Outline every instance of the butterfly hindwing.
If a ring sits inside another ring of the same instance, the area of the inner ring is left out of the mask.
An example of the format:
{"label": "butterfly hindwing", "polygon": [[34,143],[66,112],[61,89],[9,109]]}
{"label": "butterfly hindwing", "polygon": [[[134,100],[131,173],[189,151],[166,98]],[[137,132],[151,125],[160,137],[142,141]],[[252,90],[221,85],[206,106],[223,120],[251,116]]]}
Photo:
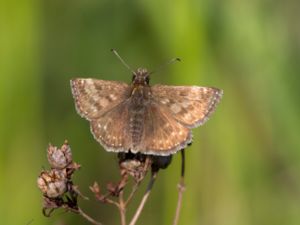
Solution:
{"label": "butterfly hindwing", "polygon": [[104,113],[101,117],[90,121],[91,128],[91,132],[93,133],[95,139],[108,151],[114,151],[118,152],[123,151],[128,151],[131,145],[131,138],[128,131],[129,129],[128,125],[129,117],[129,103],[128,105],[129,99],[114,108],[108,112]]}
{"label": "butterfly hindwing", "polygon": [[128,98],[130,94],[130,88],[128,84],[122,82],[101,80],[86,78],[87,79],[79,78],[71,80],[72,93],[75,100],[76,109],[81,116],[89,120],[92,120],[101,116],[106,112],[115,107]]}
{"label": "butterfly hindwing", "polygon": [[137,151],[143,153],[147,154],[164,155],[169,155],[185,147],[191,142],[192,136],[190,130],[175,120],[171,114],[163,109],[156,103],[153,102],[147,106],[144,117],[144,125],[142,141],[138,147]]}
{"label": "butterfly hindwing", "polygon": [[153,101],[157,102],[161,106],[169,111],[175,119],[184,125],[190,128],[193,128],[203,124],[215,110],[216,106],[220,100],[222,96],[222,90],[215,88],[209,87],[187,86],[173,86],[159,85],[155,85],[151,87],[153,97]]}

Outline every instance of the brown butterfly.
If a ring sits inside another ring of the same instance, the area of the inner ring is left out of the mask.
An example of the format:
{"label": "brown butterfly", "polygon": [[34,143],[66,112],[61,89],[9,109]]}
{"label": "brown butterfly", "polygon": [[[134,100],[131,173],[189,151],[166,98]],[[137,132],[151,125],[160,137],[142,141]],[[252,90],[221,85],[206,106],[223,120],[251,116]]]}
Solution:
{"label": "brown butterfly", "polygon": [[90,78],[77,78],[71,80],[71,87],[77,111],[80,115],[90,121],[91,131],[96,139],[107,151],[120,152],[127,152],[157,155],[171,155],[184,148],[192,141],[192,133],[190,129],[201,125],[206,122],[215,109],[222,96],[223,91],[219,89],[211,87],[185,86],[149,85],[149,78],[150,74],[145,68],[140,68],[133,72],[132,82],[130,85],[122,82],[114,81],[99,80]]}

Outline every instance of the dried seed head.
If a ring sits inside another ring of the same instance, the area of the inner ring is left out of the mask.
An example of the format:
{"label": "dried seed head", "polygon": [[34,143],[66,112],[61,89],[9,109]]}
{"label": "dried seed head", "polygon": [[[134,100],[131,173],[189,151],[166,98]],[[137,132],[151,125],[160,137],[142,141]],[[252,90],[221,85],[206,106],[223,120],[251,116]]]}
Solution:
{"label": "dried seed head", "polygon": [[75,171],[80,169],[81,165],[80,165],[75,162],[73,162],[66,167],[67,178],[71,180],[71,178],[73,174]]}
{"label": "dried seed head", "polygon": [[60,149],[55,146],[49,145],[47,153],[48,153],[47,155],[49,163],[50,164],[52,168],[61,169],[65,168],[66,167],[71,163],[72,163],[72,155],[70,146],[69,146],[67,141],[65,141],[65,142]]}
{"label": "dried seed head", "polygon": [[136,159],[129,159],[127,160],[121,161],[120,164],[121,171],[126,174],[128,174],[137,182],[138,182],[144,178],[148,169],[148,164],[147,166],[146,162],[140,161]]}
{"label": "dried seed head", "polygon": [[106,189],[109,191],[110,195],[114,196],[118,196],[120,191],[117,184],[111,183],[113,182],[108,182],[106,186]]}
{"label": "dried seed head", "polygon": [[67,171],[63,170],[52,169],[51,171],[43,171],[40,175],[37,180],[37,185],[44,195],[50,198],[55,198],[60,196],[64,194],[67,190],[67,183],[66,172]]}
{"label": "dried seed head", "polygon": [[119,160],[119,165],[121,169],[121,173],[128,174],[134,178],[135,182],[139,182],[143,179],[147,172],[151,163],[151,158],[146,156],[147,155],[140,154],[124,153],[120,153],[118,154]]}
{"label": "dried seed head", "polygon": [[96,194],[99,194],[100,192],[100,187],[98,183],[96,182],[95,181],[93,185],[89,187],[92,192]]}
{"label": "dried seed head", "polygon": [[142,175],[144,172],[144,162],[139,161],[139,160],[132,159],[130,160],[126,160],[121,162],[120,165],[121,169],[125,170],[128,174],[138,180]]}
{"label": "dried seed head", "polygon": [[[43,199],[43,209],[44,215],[47,214],[47,209],[53,209],[61,207],[61,206],[63,203],[63,199],[57,199],[49,198],[44,196]],[[49,217],[51,213],[50,211],[49,215]]]}

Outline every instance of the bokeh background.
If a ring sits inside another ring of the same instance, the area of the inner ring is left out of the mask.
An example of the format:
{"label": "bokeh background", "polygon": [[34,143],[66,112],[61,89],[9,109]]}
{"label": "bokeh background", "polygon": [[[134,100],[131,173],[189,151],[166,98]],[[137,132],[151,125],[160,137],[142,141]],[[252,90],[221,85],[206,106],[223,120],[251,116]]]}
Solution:
{"label": "bokeh background", "polygon": [[[134,68],[141,66],[153,69],[173,57],[181,57],[182,62],[170,66],[165,70],[152,76],[152,83],[183,85],[215,86],[224,90],[224,97],[212,118],[202,127],[194,130],[194,144],[187,149],[186,186],[180,224],[203,225],[300,225],[300,101],[300,27],[299,0],[278,1],[262,0],[220,1],[216,0],[158,1],[142,0],[138,1],[84,0],[63,1],[25,0],[1,0],[0,5],[0,223],[8,225],[43,224],[63,225],[89,224],[79,216],[58,211],[50,218],[43,217],[41,211],[41,194],[36,185],[36,178],[43,167],[48,168],[46,157],[46,148],[49,142],[60,146],[66,138],[70,142],[75,160],[83,166],[75,176],[75,181],[92,200],[79,202],[85,210],[105,224],[120,224],[118,211],[111,206],[101,205],[95,202],[88,187],[96,180],[101,184],[118,179],[117,159],[115,154],[104,151],[90,134],[88,122],[76,115],[69,85],[70,77],[89,77],[130,82],[132,76],[111,52],[110,48],[116,48],[124,59]],[[176,154],[168,170],[161,171],[138,224],[171,224],[174,215],[181,158]],[[128,212],[130,217],[137,204],[136,200]],[[138,200],[144,189],[144,185],[139,192]]]}

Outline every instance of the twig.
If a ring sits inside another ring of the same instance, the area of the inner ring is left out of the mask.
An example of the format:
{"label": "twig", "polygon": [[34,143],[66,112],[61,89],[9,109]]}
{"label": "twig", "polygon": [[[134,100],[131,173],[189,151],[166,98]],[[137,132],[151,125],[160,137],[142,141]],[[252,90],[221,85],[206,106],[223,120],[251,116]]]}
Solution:
{"label": "twig", "polygon": [[173,225],[177,225],[179,220],[180,210],[181,210],[182,202],[183,193],[185,190],[185,186],[183,177],[181,177],[180,182],[178,185],[178,199],[177,204],[176,211],[173,223]]}
{"label": "twig", "polygon": [[151,178],[147,187],[146,191],[138,208],[131,221],[129,225],[135,225],[140,215],[149,196],[154,183],[157,176],[157,172],[153,173],[152,172]]}
{"label": "twig", "polygon": [[118,208],[120,208],[120,207],[119,203],[109,198],[105,198],[104,202],[114,205]]}
{"label": "twig", "polygon": [[85,200],[89,200],[89,198],[84,195],[80,192],[79,187],[76,185],[72,185],[72,190],[82,198]]}
{"label": "twig", "polygon": [[103,224],[95,220],[88,215],[84,212],[83,212],[81,208],[78,207],[78,209],[74,209],[69,207],[65,207],[72,212],[76,213],[80,215],[84,218],[91,223],[95,225],[101,225]]}
{"label": "twig", "polygon": [[132,188],[132,190],[127,199],[125,203],[125,208],[127,206],[132,199],[134,195],[138,189],[138,188],[140,184],[140,182],[137,182],[137,184],[136,182]]}
{"label": "twig", "polygon": [[184,178],[185,170],[185,159],[184,148],[181,152],[181,160],[182,158],[181,165],[181,176],[180,181],[178,185],[178,199],[177,204],[176,211],[173,223],[173,225],[177,225],[179,220],[180,211],[182,206],[182,201],[183,193],[185,190]]}
{"label": "twig", "polygon": [[122,189],[119,194],[119,208],[121,219],[121,225],[126,225],[126,206],[124,200],[124,195],[123,197],[124,193]]}
{"label": "twig", "polygon": [[126,207],[124,199],[124,188],[128,182],[128,175],[125,170],[121,170],[121,176],[122,178],[118,185],[117,189],[119,193],[118,194],[119,199],[118,208],[120,213],[121,221],[121,225],[126,225]]}
{"label": "twig", "polygon": [[128,197],[125,203],[125,207],[129,204],[135,194],[138,189],[139,186],[145,177],[149,168],[149,167],[151,164],[151,158],[149,157],[147,157],[145,161],[144,167],[142,173],[141,177],[140,178],[135,180],[135,183],[132,188],[131,192]]}

